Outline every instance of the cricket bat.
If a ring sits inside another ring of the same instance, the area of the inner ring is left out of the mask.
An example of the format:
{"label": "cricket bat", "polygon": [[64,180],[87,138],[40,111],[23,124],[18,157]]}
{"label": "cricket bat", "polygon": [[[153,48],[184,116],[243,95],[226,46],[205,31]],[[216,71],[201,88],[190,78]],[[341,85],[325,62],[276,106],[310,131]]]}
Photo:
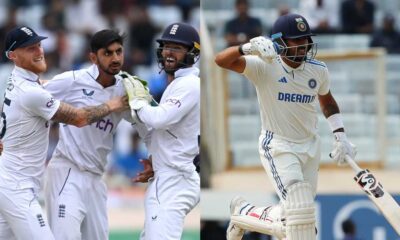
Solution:
{"label": "cricket bat", "polygon": [[400,208],[398,204],[390,194],[389,192],[385,191],[382,185],[377,180],[374,175],[370,173],[368,169],[361,169],[353,159],[346,154],[346,160],[356,173],[354,179],[358,184],[367,194],[370,199],[371,199],[391,225],[400,236]]}

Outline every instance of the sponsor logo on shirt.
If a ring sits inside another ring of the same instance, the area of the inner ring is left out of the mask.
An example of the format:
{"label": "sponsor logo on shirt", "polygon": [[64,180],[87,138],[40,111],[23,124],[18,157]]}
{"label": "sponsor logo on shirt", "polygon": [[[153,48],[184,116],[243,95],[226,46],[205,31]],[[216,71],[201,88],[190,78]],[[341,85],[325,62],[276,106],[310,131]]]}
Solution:
{"label": "sponsor logo on shirt", "polygon": [[94,124],[96,124],[95,127],[105,132],[109,131],[107,132],[111,133],[114,127],[114,126],[113,122],[109,119],[103,119],[99,120],[99,121]]}
{"label": "sponsor logo on shirt", "polygon": [[176,99],[168,99],[167,98],[166,103],[171,103],[175,105],[178,105],[178,109],[181,105],[181,104],[180,100]]}
{"label": "sponsor logo on shirt", "polygon": [[278,80],[278,82],[283,83],[287,83],[287,79],[284,77],[282,77],[282,78]]}
{"label": "sponsor logo on shirt", "polygon": [[82,89],[84,96],[88,98],[93,98],[90,96],[93,96],[94,92],[94,90],[91,91],[86,89]]}
{"label": "sponsor logo on shirt", "polygon": [[50,99],[46,104],[47,107],[49,108],[54,105],[55,99],[54,98],[50,98]]}
{"label": "sponsor logo on shirt", "polygon": [[315,98],[315,95],[300,94],[294,93],[287,93],[279,92],[278,95],[278,100],[281,101],[290,102],[309,103],[313,102]]}

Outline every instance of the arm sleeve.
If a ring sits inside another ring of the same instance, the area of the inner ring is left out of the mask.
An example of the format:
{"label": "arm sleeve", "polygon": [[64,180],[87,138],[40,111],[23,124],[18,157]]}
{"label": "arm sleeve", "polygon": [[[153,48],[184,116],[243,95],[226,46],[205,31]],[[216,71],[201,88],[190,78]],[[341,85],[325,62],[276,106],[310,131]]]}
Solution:
{"label": "arm sleeve", "polygon": [[184,80],[177,83],[168,95],[165,101],[158,106],[157,107],[153,107],[149,105],[144,107],[138,111],[138,115],[141,120],[148,126],[155,129],[168,129],[170,125],[179,122],[200,100],[200,86],[192,81],[186,81]]}
{"label": "arm sleeve", "polygon": [[139,135],[142,139],[145,144],[147,149],[150,149],[151,139],[151,135],[153,130],[145,125],[146,124],[140,123],[136,123],[131,125],[135,128]]}
{"label": "arm sleeve", "polygon": [[321,87],[319,89],[318,94],[321,95],[325,95],[329,92],[330,88],[330,80],[328,70],[327,68],[324,68],[321,75]]}
{"label": "arm sleeve", "polygon": [[35,116],[39,116],[47,120],[51,119],[57,111],[60,105],[60,101],[53,98],[51,94],[45,90],[40,88],[34,88],[29,90],[25,96],[22,99],[21,103],[25,107],[26,111],[31,113]]}
{"label": "arm sleeve", "polygon": [[244,70],[242,74],[248,79],[255,84],[261,79],[264,79],[264,71],[263,66],[264,66],[268,65],[264,63],[264,61],[257,56],[252,56],[248,55],[250,56],[245,56],[246,65]]}
{"label": "arm sleeve", "polygon": [[73,84],[74,78],[73,72],[68,72],[58,75],[56,75],[53,79],[44,84],[43,87],[56,99],[64,101],[68,93],[70,88]]}

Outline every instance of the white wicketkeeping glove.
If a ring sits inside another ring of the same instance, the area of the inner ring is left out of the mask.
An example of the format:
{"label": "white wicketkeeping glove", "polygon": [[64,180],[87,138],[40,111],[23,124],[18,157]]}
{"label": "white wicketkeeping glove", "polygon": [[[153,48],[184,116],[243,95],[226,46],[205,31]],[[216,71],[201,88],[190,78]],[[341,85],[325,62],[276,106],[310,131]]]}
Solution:
{"label": "white wicketkeeping glove", "polygon": [[122,78],[123,83],[127,94],[128,95],[129,103],[131,110],[132,117],[135,121],[139,119],[136,113],[136,111],[147,105],[150,105],[153,99],[147,87],[146,88],[147,82],[141,79],[136,76],[132,76],[129,74],[125,72],[121,72],[120,75]]}
{"label": "white wicketkeeping glove", "polygon": [[331,153],[330,152],[330,157],[340,166],[346,165],[345,155],[349,155],[353,160],[355,158],[357,151],[356,147],[352,143],[348,141],[346,134],[343,132],[335,132],[334,135],[335,137],[335,141],[333,145],[333,149]]}
{"label": "white wicketkeeping glove", "polygon": [[271,63],[278,55],[276,48],[274,44],[271,40],[261,36],[253,38],[252,38],[249,43],[244,44],[242,48],[244,53],[246,54],[246,52],[249,54],[258,56],[265,61]]}

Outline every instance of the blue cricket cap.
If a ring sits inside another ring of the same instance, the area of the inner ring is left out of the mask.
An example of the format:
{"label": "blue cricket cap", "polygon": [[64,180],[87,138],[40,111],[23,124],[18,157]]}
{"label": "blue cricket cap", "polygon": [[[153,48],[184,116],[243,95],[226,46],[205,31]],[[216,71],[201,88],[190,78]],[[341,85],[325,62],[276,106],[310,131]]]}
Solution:
{"label": "blue cricket cap", "polygon": [[18,48],[25,47],[36,43],[42,41],[42,40],[47,38],[48,37],[39,36],[35,31],[30,28],[26,26],[19,26],[21,27],[16,27],[9,31],[6,36],[5,41],[5,46],[6,56],[9,51],[13,51]]}

